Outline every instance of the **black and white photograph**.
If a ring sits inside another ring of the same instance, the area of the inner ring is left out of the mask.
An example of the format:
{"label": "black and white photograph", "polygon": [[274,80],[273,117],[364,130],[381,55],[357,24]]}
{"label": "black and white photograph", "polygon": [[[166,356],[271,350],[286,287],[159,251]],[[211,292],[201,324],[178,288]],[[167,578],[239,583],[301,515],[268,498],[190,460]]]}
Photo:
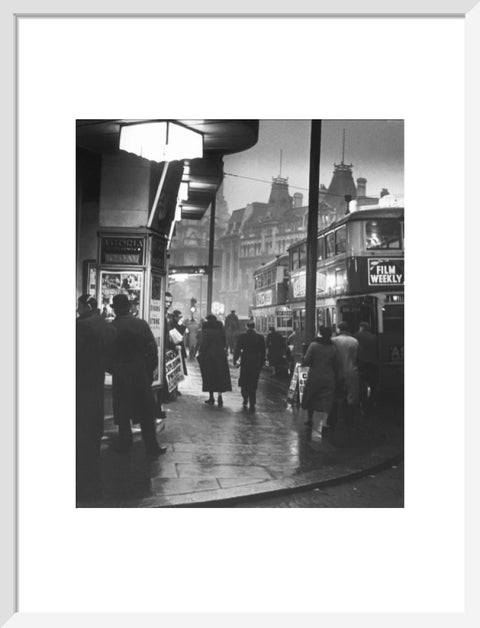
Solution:
{"label": "black and white photograph", "polygon": [[5,147],[16,146],[4,163],[7,210],[4,214],[3,267],[13,268],[10,297],[4,303],[2,380],[7,402],[1,458],[3,500],[0,620],[17,625],[164,625],[232,626],[334,623],[382,626],[408,621],[414,625],[476,625],[472,495],[477,428],[473,403],[476,376],[475,317],[476,162],[478,139],[479,0],[404,3],[367,0],[355,7],[347,1],[232,5],[140,1],[137,7],[99,1],[91,6],[14,6],[7,2],[2,23],[12,98],[4,98]]}
{"label": "black and white photograph", "polygon": [[231,508],[404,508],[404,296],[405,281],[404,122],[398,119],[251,120],[77,119],[76,128],[76,506],[82,508],[226,507]]}

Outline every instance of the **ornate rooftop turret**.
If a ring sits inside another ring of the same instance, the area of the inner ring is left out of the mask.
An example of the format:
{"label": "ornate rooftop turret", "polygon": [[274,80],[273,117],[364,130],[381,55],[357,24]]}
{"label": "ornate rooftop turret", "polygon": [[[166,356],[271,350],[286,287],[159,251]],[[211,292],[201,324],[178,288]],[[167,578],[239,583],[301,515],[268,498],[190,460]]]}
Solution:
{"label": "ornate rooftop turret", "polygon": [[357,199],[357,189],[354,182],[352,172],[353,164],[344,164],[345,150],[345,128],[343,131],[342,160],[340,164],[334,164],[333,176],[327,191],[325,200],[338,211],[344,208],[346,203],[345,199],[345,195],[349,195],[353,199]]}
{"label": "ornate rooftop turret", "polygon": [[272,185],[268,203],[268,211],[272,218],[278,218],[284,214],[287,210],[291,209],[293,203],[292,198],[289,194],[288,183],[288,178],[283,178],[280,176],[272,178]]}

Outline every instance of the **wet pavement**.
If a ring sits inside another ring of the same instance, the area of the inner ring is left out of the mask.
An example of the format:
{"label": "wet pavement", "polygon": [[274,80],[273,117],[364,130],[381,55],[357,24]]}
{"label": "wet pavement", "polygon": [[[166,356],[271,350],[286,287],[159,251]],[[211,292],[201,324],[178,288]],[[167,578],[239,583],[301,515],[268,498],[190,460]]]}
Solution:
{"label": "wet pavement", "polygon": [[305,425],[305,412],[286,403],[287,381],[275,378],[266,367],[262,373],[257,394],[257,405],[254,414],[243,408],[241,395],[237,385],[238,371],[231,366],[233,392],[223,394],[224,407],[205,405],[208,395],[201,392],[201,379],[197,362],[188,361],[188,375],[180,385],[181,397],[163,406],[167,416],[160,426],[159,442],[168,446],[168,452],[155,460],[146,455],[139,430],[135,430],[133,450],[127,454],[116,453],[113,448],[117,431],[110,416],[106,418],[105,436],[102,445],[102,492],[95,500],[78,503],[78,507],[137,507],[226,506],[246,497],[252,499],[299,490],[306,487],[323,486],[361,475],[401,458],[403,451],[403,433],[400,407],[395,412],[388,407],[378,411],[372,432],[364,434],[353,443],[348,440],[340,422],[333,436],[318,443],[309,441],[309,432]]}
{"label": "wet pavement", "polygon": [[371,473],[355,479],[346,480],[338,485],[309,489],[284,495],[261,498],[254,500],[238,501],[231,506],[235,508],[371,508],[404,508],[404,465],[402,461],[376,473]]}

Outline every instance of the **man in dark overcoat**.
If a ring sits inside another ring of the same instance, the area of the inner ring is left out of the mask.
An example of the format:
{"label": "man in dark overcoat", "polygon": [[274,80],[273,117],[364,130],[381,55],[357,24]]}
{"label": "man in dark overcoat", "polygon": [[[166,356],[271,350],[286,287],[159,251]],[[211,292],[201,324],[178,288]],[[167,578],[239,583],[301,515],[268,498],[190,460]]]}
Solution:
{"label": "man in dark overcoat", "polygon": [[263,337],[255,332],[253,322],[248,322],[246,332],[239,335],[237,341],[233,357],[234,367],[240,357],[240,370],[239,385],[241,388],[244,409],[249,403],[250,412],[255,411],[256,399],[256,391],[261,370],[265,360],[265,341]]}
{"label": "man in dark overcoat", "polygon": [[100,448],[104,425],[104,386],[105,370],[111,371],[111,360],[115,329],[103,319],[97,307],[97,300],[86,293],[78,298],[76,326],[76,481],[77,499],[82,500],[94,497],[100,487]]}
{"label": "man in dark overcoat", "polygon": [[133,445],[131,423],[140,423],[144,444],[148,454],[163,454],[167,448],[158,444],[156,436],[156,418],[158,410],[151,386],[154,372],[158,364],[158,348],[148,323],[142,319],[133,316],[130,312],[130,302],[126,294],[114,295],[112,304],[116,317],[112,322],[117,334],[114,342],[112,371],[113,379],[113,406],[114,420],[119,429],[119,451],[128,452]]}
{"label": "man in dark overcoat", "polygon": [[225,330],[228,349],[232,355],[233,354],[237,335],[240,329],[240,322],[235,310],[231,310],[230,314],[226,317],[224,325]]}

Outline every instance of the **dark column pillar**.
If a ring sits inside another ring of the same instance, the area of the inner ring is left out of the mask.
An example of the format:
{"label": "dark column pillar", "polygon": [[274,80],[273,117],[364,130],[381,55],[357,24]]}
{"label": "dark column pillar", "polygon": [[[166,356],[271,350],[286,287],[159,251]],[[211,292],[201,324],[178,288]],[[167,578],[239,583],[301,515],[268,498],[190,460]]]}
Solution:
{"label": "dark column pillar", "polygon": [[208,268],[207,304],[207,313],[210,313],[212,308],[213,279],[214,259],[215,230],[216,198],[214,198],[211,204],[210,213],[209,247]]}
{"label": "dark column pillar", "polygon": [[321,120],[312,120],[311,125],[309,188],[308,222],[307,231],[306,283],[305,326],[305,341],[307,345],[312,341],[315,335],[316,319],[316,281],[317,259],[318,211],[319,199],[319,179],[320,159],[321,137]]}

